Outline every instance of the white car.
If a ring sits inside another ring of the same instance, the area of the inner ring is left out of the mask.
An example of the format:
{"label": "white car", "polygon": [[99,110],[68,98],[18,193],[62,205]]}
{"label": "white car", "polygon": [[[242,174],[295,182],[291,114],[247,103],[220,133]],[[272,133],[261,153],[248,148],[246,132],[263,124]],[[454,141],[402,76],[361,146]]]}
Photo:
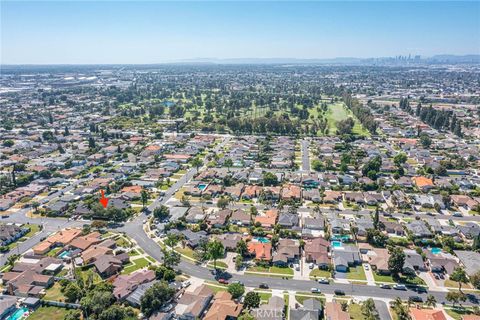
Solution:
{"label": "white car", "polygon": [[309,269],[314,269],[315,268],[315,264],[314,263],[310,263],[309,265]]}
{"label": "white car", "polygon": [[311,292],[314,293],[321,293],[321,290],[318,288],[311,288]]}
{"label": "white car", "polygon": [[188,279],[186,282],[185,280],[182,284],[182,287],[185,288],[189,287],[191,284],[191,283]]}

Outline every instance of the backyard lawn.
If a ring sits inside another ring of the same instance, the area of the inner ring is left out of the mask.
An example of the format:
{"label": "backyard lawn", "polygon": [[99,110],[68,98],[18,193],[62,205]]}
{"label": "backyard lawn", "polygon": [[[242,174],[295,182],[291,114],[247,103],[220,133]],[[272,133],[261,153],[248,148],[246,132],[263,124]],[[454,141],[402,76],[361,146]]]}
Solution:
{"label": "backyard lawn", "polygon": [[61,291],[61,287],[59,283],[55,281],[54,285],[47,290],[45,296],[42,298],[45,300],[61,301],[63,302],[65,301],[65,297]]}
{"label": "backyard lawn", "polygon": [[39,308],[28,317],[29,320],[63,320],[68,311],[64,308],[55,307],[51,306],[43,306]]}

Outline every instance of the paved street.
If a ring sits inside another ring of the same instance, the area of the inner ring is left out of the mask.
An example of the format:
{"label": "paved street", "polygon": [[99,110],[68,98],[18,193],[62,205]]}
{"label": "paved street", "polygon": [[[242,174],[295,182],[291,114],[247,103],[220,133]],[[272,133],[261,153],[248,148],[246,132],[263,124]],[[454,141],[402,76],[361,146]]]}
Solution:
{"label": "paved street", "polygon": [[309,172],[310,172],[310,168],[309,149],[309,141],[305,139],[302,139],[301,142],[302,163],[302,171]]}

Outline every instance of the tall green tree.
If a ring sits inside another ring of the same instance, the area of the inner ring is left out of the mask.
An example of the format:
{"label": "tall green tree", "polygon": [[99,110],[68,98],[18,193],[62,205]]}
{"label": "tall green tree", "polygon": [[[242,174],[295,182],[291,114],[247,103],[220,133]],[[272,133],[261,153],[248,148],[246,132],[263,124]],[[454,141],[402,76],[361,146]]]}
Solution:
{"label": "tall green tree", "polygon": [[223,244],[219,241],[217,240],[213,240],[208,243],[207,248],[207,252],[209,259],[212,259],[214,263],[214,269],[218,269],[216,267],[216,261],[224,256],[225,250]]}

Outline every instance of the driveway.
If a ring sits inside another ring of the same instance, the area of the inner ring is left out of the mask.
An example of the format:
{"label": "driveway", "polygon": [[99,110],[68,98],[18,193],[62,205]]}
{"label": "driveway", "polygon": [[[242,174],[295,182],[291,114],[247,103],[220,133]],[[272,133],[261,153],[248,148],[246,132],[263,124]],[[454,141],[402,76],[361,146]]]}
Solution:
{"label": "driveway", "polygon": [[[363,264],[362,266],[364,270],[367,280],[367,284],[372,286],[376,286],[375,281],[373,273],[371,266],[367,264]],[[366,267],[366,266],[368,266],[368,271]]]}

